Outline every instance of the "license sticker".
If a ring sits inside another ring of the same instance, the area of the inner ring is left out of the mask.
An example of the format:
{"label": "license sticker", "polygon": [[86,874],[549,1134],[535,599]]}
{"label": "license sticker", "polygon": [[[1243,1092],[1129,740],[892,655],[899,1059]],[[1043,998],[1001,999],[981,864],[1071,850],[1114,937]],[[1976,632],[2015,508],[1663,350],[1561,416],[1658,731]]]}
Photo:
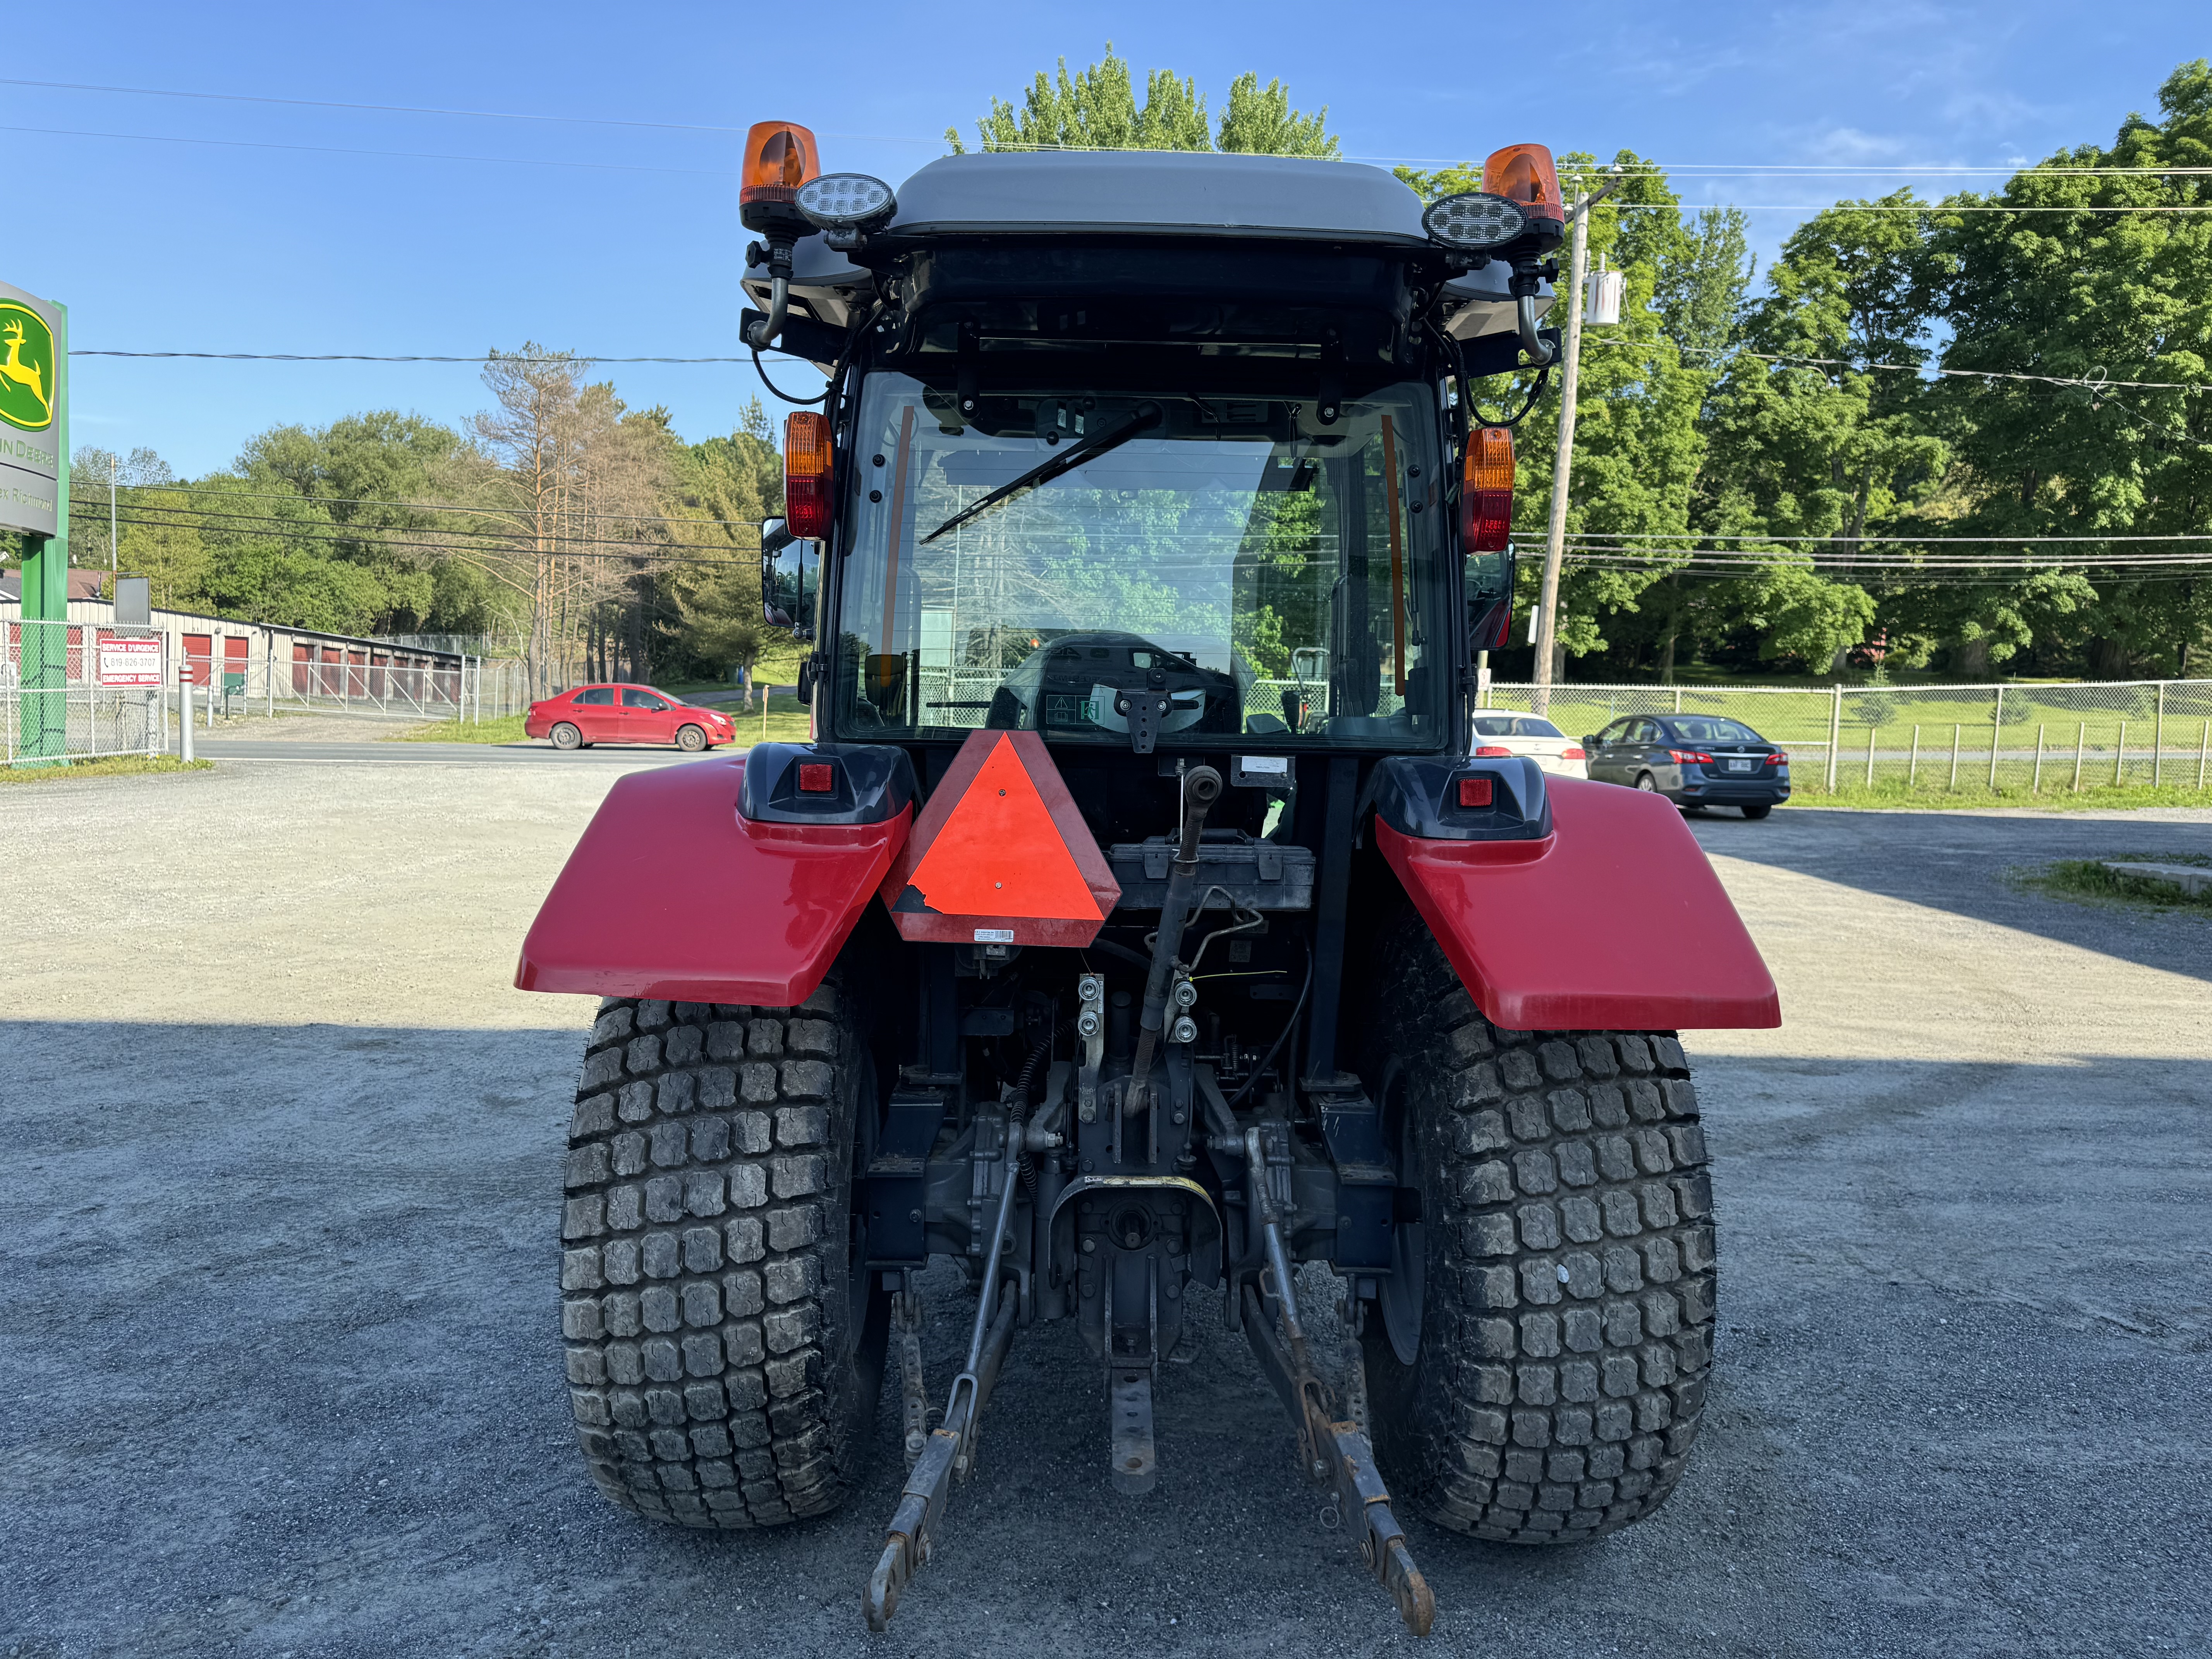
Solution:
{"label": "license sticker", "polygon": [[1014,940],[1014,933],[1012,929],[976,928],[974,934],[974,941],[977,943],[994,944],[1012,944]]}

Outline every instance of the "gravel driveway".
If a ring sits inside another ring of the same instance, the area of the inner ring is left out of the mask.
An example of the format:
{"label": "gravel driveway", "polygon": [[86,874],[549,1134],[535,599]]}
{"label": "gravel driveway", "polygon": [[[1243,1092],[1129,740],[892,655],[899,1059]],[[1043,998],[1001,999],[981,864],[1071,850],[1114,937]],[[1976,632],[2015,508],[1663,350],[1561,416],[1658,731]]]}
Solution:
{"label": "gravel driveway", "polygon": [[[39,786],[0,798],[0,834],[59,851],[16,869],[1,961],[0,1097],[11,1138],[0,1311],[10,1383],[0,1402],[0,1654],[1359,1654],[1417,1650],[1291,1468],[1289,1426],[1241,1346],[1208,1322],[1206,1350],[1160,1391],[1160,1487],[1138,1501],[1109,1490],[1101,1391],[1065,1324],[1018,1338],[939,1551],[882,1639],[862,1636],[859,1597],[902,1477],[889,1426],[874,1484],[839,1516],[773,1534],[698,1537],[619,1515],[586,1481],[566,1414],[553,1275],[562,1135],[589,1005],[507,990],[514,951],[538,899],[618,767],[400,765],[228,760],[212,774]],[[2019,890],[2010,868],[2077,853],[2212,852],[2212,816],[1857,815],[1794,809],[1757,825],[1719,815],[1695,825],[1783,985],[1782,1031],[1693,1034],[1723,1224],[1719,1365],[1702,1443],[1680,1492],[1658,1518],[1595,1547],[1550,1554],[1477,1547],[1413,1522],[1413,1545],[1442,1608],[1428,1653],[1974,1655],[2202,1653],[2212,1645],[2212,921],[2075,905]],[[928,1350],[939,1396],[962,1339],[955,1276],[938,1271]]]}

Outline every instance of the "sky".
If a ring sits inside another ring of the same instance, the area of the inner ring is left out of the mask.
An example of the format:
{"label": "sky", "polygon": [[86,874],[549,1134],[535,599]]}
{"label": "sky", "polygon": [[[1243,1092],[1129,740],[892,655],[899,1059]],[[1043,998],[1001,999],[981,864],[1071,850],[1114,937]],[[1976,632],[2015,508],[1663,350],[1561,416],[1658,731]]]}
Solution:
{"label": "sky", "polygon": [[[1747,207],[1762,264],[1796,222],[1838,197],[1996,185],[2001,173],[1900,173],[1897,168],[2000,168],[2111,137],[2130,110],[2155,113],[2157,87],[2179,63],[2212,52],[2203,1],[2124,5],[1848,3],[1385,8],[1295,3],[890,4],[615,7],[567,4],[133,5],[77,3],[11,12],[0,74],[0,133],[9,182],[0,279],[68,305],[77,350],[477,355],[530,342],[600,356],[736,356],[742,247],[733,173],[744,126],[758,119],[797,119],[817,131],[825,167],[899,180],[945,149],[944,140],[1064,56],[1080,68],[1111,44],[1133,67],[1193,76],[1216,116],[1237,74],[1282,78],[1301,110],[1325,105],[1346,157],[1383,164],[1461,161],[1526,140],[1609,156],[1624,146],[1673,167],[1685,202]],[[220,362],[75,357],[72,444],[155,450],[185,477],[227,466],[251,435],[280,422],[318,425],[362,409],[401,408],[459,425],[488,401],[472,364]],[[729,432],[758,386],[750,365],[637,365],[605,368],[631,407],[665,406],[687,439]]]}

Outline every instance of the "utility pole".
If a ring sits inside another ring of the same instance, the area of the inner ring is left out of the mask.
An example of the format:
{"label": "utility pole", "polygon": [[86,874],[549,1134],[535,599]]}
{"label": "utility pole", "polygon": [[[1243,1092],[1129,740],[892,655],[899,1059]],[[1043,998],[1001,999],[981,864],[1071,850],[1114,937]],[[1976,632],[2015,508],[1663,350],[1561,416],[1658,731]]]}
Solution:
{"label": "utility pole", "polygon": [[1579,188],[1572,212],[1573,228],[1561,367],[1562,382],[1559,433],[1546,551],[1536,621],[1534,708],[1539,714],[1547,712],[1557,631],[1557,611],[1577,415],[1579,363],[1588,267],[1588,229],[1590,210],[1619,186],[1619,176],[1595,195]]}
{"label": "utility pole", "polygon": [[110,454],[111,470],[110,506],[111,511],[111,573],[119,572],[118,545],[117,532],[117,501],[116,489],[118,458],[112,450]]}

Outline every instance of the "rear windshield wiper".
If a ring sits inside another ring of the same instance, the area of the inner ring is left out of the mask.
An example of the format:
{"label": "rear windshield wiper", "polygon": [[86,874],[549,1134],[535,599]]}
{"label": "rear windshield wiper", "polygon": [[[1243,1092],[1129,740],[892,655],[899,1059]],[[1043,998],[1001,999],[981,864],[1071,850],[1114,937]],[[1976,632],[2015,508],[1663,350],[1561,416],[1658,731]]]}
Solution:
{"label": "rear windshield wiper", "polygon": [[920,539],[923,544],[1034,488],[1042,485],[1142,434],[1159,423],[1162,412],[1158,404],[1147,402],[1137,404],[1128,422],[1078,443],[1064,453],[1052,456],[1010,483],[994,490]]}

